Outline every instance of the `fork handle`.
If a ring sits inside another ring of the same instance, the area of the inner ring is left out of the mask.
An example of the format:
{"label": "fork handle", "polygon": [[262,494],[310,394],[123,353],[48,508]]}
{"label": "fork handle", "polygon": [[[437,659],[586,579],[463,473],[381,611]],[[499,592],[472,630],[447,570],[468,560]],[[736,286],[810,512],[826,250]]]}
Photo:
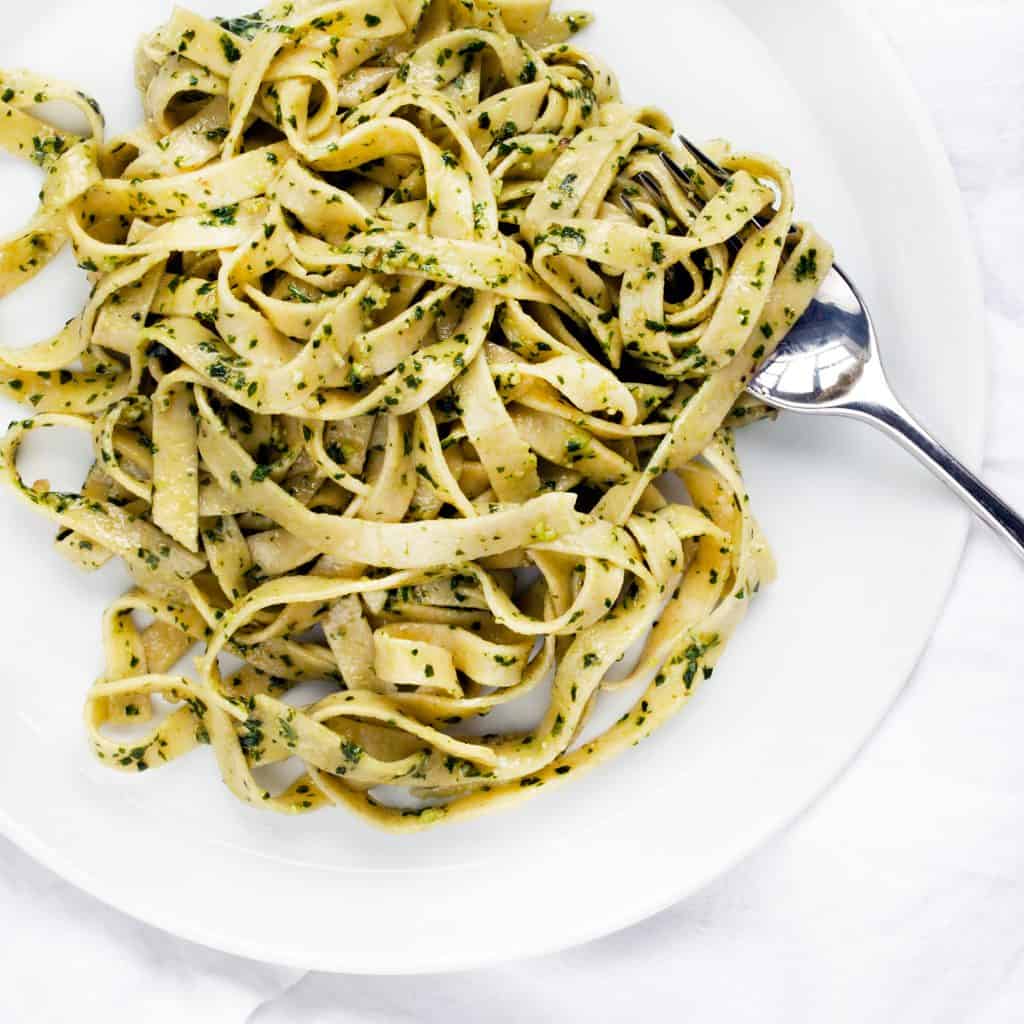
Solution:
{"label": "fork handle", "polygon": [[886,402],[854,401],[841,410],[844,414],[869,423],[897,441],[951,489],[983,521],[1002,537],[1024,558],[1024,519],[923,428],[891,393]]}

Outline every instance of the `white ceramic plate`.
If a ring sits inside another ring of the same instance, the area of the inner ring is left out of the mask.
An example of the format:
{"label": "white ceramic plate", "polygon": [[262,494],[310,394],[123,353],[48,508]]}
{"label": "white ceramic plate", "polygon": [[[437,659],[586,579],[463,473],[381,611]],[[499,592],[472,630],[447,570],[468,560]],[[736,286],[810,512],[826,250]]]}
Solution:
{"label": "white ceramic plate", "polygon": [[[116,572],[85,577],[66,567],[48,545],[52,529],[9,496],[2,497],[4,742],[0,747],[0,825],[11,838],[52,869],[120,909],[196,941],[252,957],[305,967],[360,972],[417,972],[462,968],[564,948],[631,924],[684,897],[727,869],[800,811],[835,777],[883,717],[925,644],[957,565],[965,533],[966,515],[901,454],[858,424],[793,420],[754,428],[740,440],[753,500],[780,560],[781,581],[761,596],[714,679],[675,723],[612,765],[510,812],[416,836],[381,835],[337,812],[295,821],[257,813],[236,803],[218,781],[212,759],[199,753],[164,771],[126,778],[95,765],[83,741],[80,710],[85,686],[99,669],[98,626],[102,606],[122,585]],[[664,107],[696,138],[721,135],[780,155],[796,172],[800,210],[829,234],[876,310],[892,374],[909,404],[968,461],[981,455],[985,350],[977,273],[956,188],[941,147],[887,47],[870,26],[835,0],[631,0],[589,0],[600,20],[582,41],[618,69],[627,99]],[[6,7],[0,66],[27,66],[71,80],[100,100],[115,131],[139,117],[130,69],[134,40],[170,12],[170,0],[38,1]],[[66,261],[0,307],[0,336],[6,344],[37,339],[79,307],[85,286]],[[13,227],[30,207],[38,176],[4,161],[0,227]]]}

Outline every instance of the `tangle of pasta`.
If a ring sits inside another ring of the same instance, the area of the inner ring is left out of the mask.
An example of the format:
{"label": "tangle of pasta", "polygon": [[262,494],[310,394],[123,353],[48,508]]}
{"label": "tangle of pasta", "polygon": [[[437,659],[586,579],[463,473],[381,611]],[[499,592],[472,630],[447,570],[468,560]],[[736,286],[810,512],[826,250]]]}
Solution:
{"label": "tangle of pasta", "polygon": [[[790,175],[773,160],[711,144],[732,178],[721,188],[699,173],[661,112],[622,104],[612,72],[569,41],[587,16],[550,13],[548,0],[295,0],[242,18],[208,19],[182,9],[139,45],[136,68],[146,119],[136,132],[105,142],[99,107],[81,92],[23,71],[0,74],[0,145],[44,171],[40,207],[26,228],[0,246],[0,295],[31,279],[67,241],[93,284],[87,306],[53,338],[0,351],[0,389],[30,409],[0,444],[3,478],[58,526],[58,550],[87,571],[122,558],[135,583],[104,615],[105,671],[88,692],[85,720],[96,755],[113,768],[143,772],[209,743],[226,784],[239,799],[285,813],[343,804],[383,827],[413,829],[462,816],[567,779],[646,737],[673,714],[714,667],[754,593],[774,572],[736,465],[730,428],[768,413],[744,394],[745,382],[807,308],[831,260],[830,246],[807,225],[794,225]],[[17,451],[28,432],[57,427],[88,432],[96,457],[77,494],[21,477]],[[551,689],[546,711],[530,732],[482,736],[475,720],[541,687]],[[634,708],[596,739],[583,735],[602,688],[637,687]],[[88,120],[88,133],[72,136],[32,112],[41,101],[70,103]],[[263,767],[294,759],[302,774],[277,788],[260,781]],[[636,643],[643,651],[626,677],[608,673]],[[177,675],[173,667],[198,643],[197,673]],[[109,727],[142,723],[149,732],[128,742]],[[661,152],[688,168],[685,185],[665,170]],[[691,501],[670,501],[669,478],[680,478]],[[299,701],[293,690],[316,680],[321,698]]]}

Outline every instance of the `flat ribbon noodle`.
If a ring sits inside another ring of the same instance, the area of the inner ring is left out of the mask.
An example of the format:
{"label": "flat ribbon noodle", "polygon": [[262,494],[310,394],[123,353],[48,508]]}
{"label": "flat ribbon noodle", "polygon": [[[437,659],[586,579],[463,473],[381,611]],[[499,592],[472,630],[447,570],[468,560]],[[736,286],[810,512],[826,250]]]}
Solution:
{"label": "flat ribbon noodle", "polygon": [[[613,74],[571,40],[590,18],[551,10],[547,0],[302,0],[236,18],[209,19],[182,8],[140,43],[136,66],[146,119],[140,129],[107,141],[97,103],[69,86],[24,72],[0,72],[0,146],[43,171],[40,205],[23,229],[0,242],[0,296],[31,280],[69,242],[93,289],[85,308],[52,337],[0,346],[0,392],[28,407],[0,443],[0,473],[14,491],[57,524],[59,552],[88,571],[121,557],[134,587],[106,610],[102,628],[106,667],[88,693],[85,718],[92,747],[105,765],[139,773],[210,745],[225,783],[240,800],[286,814],[342,805],[382,828],[414,830],[488,809],[570,778],[639,742],[673,715],[712,672],[753,597],[775,572],[737,465],[731,428],[770,414],[743,389],[810,304],[832,261],[832,248],[809,225],[795,222],[791,176],[776,160],[708,144],[731,177],[719,187],[681,150],[663,113],[622,103]],[[23,478],[18,457],[24,438],[71,429],[91,437],[94,457],[79,493]],[[463,726],[537,691],[547,693],[547,708],[531,730],[480,736]],[[588,721],[604,690],[633,688],[634,706],[604,734],[589,739]],[[44,101],[71,105],[88,126],[81,136],[49,124],[35,108]],[[294,781],[269,787],[260,768],[291,761]],[[292,691],[309,680],[329,684],[325,697],[303,704]],[[666,172],[661,153],[686,168],[685,183]],[[642,653],[624,670],[612,671],[635,644]],[[377,788],[406,789],[400,805]],[[192,650],[195,675],[178,663]]]}

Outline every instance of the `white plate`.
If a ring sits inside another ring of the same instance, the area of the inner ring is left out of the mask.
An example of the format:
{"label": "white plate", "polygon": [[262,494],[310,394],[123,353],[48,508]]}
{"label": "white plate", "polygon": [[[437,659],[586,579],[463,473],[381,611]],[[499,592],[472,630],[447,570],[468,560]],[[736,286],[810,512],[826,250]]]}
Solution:
{"label": "white plate", "polygon": [[[907,458],[859,425],[794,419],[751,429],[740,441],[755,506],[780,559],[781,581],[761,596],[715,678],[677,721],[615,763],[570,786],[497,816],[408,837],[381,835],[337,812],[295,821],[257,813],[236,803],[218,781],[212,759],[200,753],[164,771],[128,778],[94,765],[82,737],[80,710],[85,686],[100,667],[98,628],[102,604],[121,587],[117,574],[79,575],[48,548],[51,529],[9,496],[3,496],[4,743],[0,747],[0,824],[7,835],[56,872],[128,913],[197,941],[248,956],[311,968],[380,973],[449,970],[551,951],[625,927],[686,896],[731,866],[804,808],[835,777],[885,714],[929,636],[957,564],[965,534],[966,515]],[[779,154],[795,170],[801,211],[831,236],[877,313],[892,375],[910,405],[959,453],[976,462],[982,439],[985,352],[978,277],[955,184],[935,135],[887,47],[871,27],[835,0],[631,0],[589,0],[600,21],[582,43],[612,62],[630,100],[662,105],[696,138],[720,135]],[[74,82],[100,100],[115,130],[139,117],[130,68],[135,37],[170,12],[169,0],[122,0],[100,4],[40,0],[6,7],[0,66],[29,66]],[[66,266],[0,306],[0,335],[6,344],[34,340],[78,306],[84,287]],[[13,226],[29,207],[37,176],[4,161],[0,227]]]}

